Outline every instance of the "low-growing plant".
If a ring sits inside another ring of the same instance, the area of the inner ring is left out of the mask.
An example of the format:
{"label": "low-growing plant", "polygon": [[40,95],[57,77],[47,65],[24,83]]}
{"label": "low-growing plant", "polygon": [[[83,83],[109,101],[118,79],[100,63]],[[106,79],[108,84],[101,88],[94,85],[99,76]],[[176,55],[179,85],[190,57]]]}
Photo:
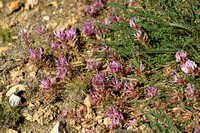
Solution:
{"label": "low-growing plant", "polygon": [[9,128],[16,128],[19,124],[19,122],[23,120],[23,118],[20,111],[20,108],[15,107],[17,108],[15,108],[11,107],[9,103],[5,100],[2,100],[0,106],[0,131],[2,132]]}

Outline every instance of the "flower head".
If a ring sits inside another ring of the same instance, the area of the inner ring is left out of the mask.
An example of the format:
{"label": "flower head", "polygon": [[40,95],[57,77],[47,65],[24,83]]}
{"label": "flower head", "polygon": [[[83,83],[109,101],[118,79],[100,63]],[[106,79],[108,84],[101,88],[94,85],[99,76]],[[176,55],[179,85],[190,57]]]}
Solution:
{"label": "flower head", "polygon": [[90,69],[91,70],[98,70],[100,66],[99,62],[98,61],[93,59],[93,60],[92,62],[89,58],[88,66]]}
{"label": "flower head", "polygon": [[192,86],[189,82],[187,89],[186,87],[185,91],[188,95],[188,96],[190,100],[192,96],[193,97],[195,94],[195,88],[193,84]]}
{"label": "flower head", "polygon": [[176,56],[176,61],[179,62],[185,62],[187,57],[187,53],[182,50],[180,52],[180,50],[176,53],[175,58]]}
{"label": "flower head", "polygon": [[67,68],[63,67],[59,67],[56,71],[57,72],[57,76],[58,76],[60,80],[62,80],[67,77],[69,77]]}
{"label": "flower head", "polygon": [[44,91],[44,89],[47,90],[53,89],[53,77],[52,79],[50,75],[46,80],[44,79],[42,79],[41,83],[44,87],[42,89],[42,94]]}
{"label": "flower head", "polygon": [[44,28],[44,26],[42,25],[40,26],[39,26],[36,28],[34,28],[35,32],[40,33],[38,34],[44,35],[48,33]]}
{"label": "flower head", "polygon": [[185,62],[186,63],[181,65],[181,70],[185,72],[187,74],[193,73],[197,67],[197,64],[196,66],[195,62],[188,60]]}
{"label": "flower head", "polygon": [[119,91],[122,87],[123,85],[123,81],[118,79],[115,75],[115,78],[113,78],[111,79],[111,83],[109,85],[115,89],[115,91]]}
{"label": "flower head", "polygon": [[111,104],[111,108],[108,109],[108,113],[105,114],[106,117],[110,118],[111,124],[109,125],[110,129],[113,129],[122,128],[122,126],[124,118],[121,112],[117,110],[117,107],[116,107],[112,105]]}
{"label": "flower head", "polygon": [[91,16],[97,15],[101,10],[103,7],[104,9],[104,5],[102,1],[101,0],[97,0],[92,4],[87,6],[89,7],[85,8],[84,12],[88,15]]}
{"label": "flower head", "polygon": [[42,49],[38,49],[38,47],[36,50],[32,49],[29,49],[31,55],[30,58],[35,61],[37,62],[42,60],[46,58],[43,56]]}
{"label": "flower head", "polygon": [[111,74],[115,74],[118,75],[121,71],[122,73],[123,68],[122,70],[122,65],[118,62],[115,61],[111,62],[108,66],[109,70],[110,68],[110,72]]}
{"label": "flower head", "polygon": [[95,89],[98,90],[98,88],[104,88],[105,86],[105,82],[107,79],[106,78],[107,74],[105,73],[100,73],[96,75],[92,80],[92,84]]}
{"label": "flower head", "polygon": [[85,22],[83,27],[81,31],[82,31],[82,33],[88,37],[93,38],[97,37],[96,36],[96,29],[95,31],[94,21],[90,21],[92,22]]}
{"label": "flower head", "polygon": [[174,70],[175,76],[170,76],[175,80],[173,81],[167,81],[173,83],[181,82],[181,78],[179,74],[175,71]]}
{"label": "flower head", "polygon": [[20,30],[19,35],[20,35],[22,39],[27,40],[29,37],[29,32],[25,29],[24,28]]}
{"label": "flower head", "polygon": [[150,97],[155,97],[153,96],[159,95],[158,88],[154,87],[152,87],[148,86],[146,95]]}
{"label": "flower head", "polygon": [[63,41],[66,45],[67,43],[71,46],[75,46],[75,45],[78,40],[78,35],[75,28],[71,29],[71,31],[68,27],[68,29],[64,29],[66,30],[62,29],[57,31],[54,31],[54,34],[58,40],[59,39],[62,43]]}
{"label": "flower head", "polygon": [[58,60],[55,60],[57,68],[58,67],[66,67],[68,63],[66,57],[59,57]]}

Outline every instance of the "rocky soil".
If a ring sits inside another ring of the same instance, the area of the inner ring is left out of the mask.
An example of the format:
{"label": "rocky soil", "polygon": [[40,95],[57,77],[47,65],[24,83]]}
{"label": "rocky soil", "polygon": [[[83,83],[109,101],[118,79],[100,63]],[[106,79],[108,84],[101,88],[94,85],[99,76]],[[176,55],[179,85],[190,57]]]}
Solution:
{"label": "rocky soil", "polygon": [[[32,29],[42,24],[51,32],[63,28],[67,28],[68,26],[75,27],[80,29],[83,25],[85,21],[89,21],[96,19],[105,20],[108,13],[108,8],[103,10],[99,16],[94,17],[90,17],[81,12],[90,1],[72,0],[23,0],[19,1],[7,0],[0,0],[0,26],[2,31],[8,30],[8,36],[0,39],[0,92],[1,104],[9,100],[9,96],[13,93],[22,93],[22,104],[14,108],[19,108],[22,116],[18,122],[13,124],[5,121],[3,126],[1,127],[0,132],[19,132],[17,131],[32,133],[47,133],[51,131],[58,121],[60,121],[62,126],[63,132],[82,132],[85,130],[79,125],[75,125],[72,121],[68,121],[58,115],[62,114],[62,110],[65,106],[72,105],[76,102],[83,104],[86,94],[77,89],[70,96],[66,96],[65,99],[53,100],[46,100],[44,96],[42,96],[40,83],[42,78],[47,78],[49,75],[56,74],[47,69],[39,68],[31,63],[28,59],[28,53],[19,34],[20,30],[24,28],[31,32],[33,40],[39,38]],[[90,117],[96,117],[91,110],[87,115]],[[33,42],[33,46],[40,45]],[[79,58],[84,57],[82,54]],[[87,104],[87,100],[85,100],[85,104]],[[75,61],[79,60],[77,57]]]}

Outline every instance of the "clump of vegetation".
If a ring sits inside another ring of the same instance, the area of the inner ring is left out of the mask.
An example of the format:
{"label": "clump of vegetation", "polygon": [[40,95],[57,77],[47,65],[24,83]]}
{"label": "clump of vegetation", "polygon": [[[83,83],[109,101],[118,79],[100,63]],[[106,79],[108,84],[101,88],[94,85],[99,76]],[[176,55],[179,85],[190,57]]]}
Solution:
{"label": "clump of vegetation", "polygon": [[11,31],[10,33],[9,29],[3,29],[1,26],[0,28],[0,38],[3,43],[5,43],[7,40],[7,42],[11,41]]}
{"label": "clump of vegetation", "polygon": [[[186,1],[179,0],[178,2],[161,0],[162,1],[149,1],[137,2],[129,1],[125,4],[113,3],[107,4],[112,7],[110,15],[110,20],[102,23],[98,20],[85,23],[80,34],[74,27],[65,29],[51,33],[42,26],[35,29],[36,33],[43,37],[46,45],[39,49],[29,45],[27,31],[21,34],[30,53],[30,59],[40,67],[48,68],[57,74],[41,79],[41,83],[43,86],[42,93],[48,99],[60,97],[66,98],[64,94],[70,95],[69,92],[79,91],[87,97],[93,105],[83,106],[77,102],[78,106],[72,110],[66,107],[60,116],[73,120],[77,123],[83,125],[92,125],[93,127],[87,127],[87,131],[99,132],[102,131],[108,131],[141,132],[145,130],[149,132],[199,132],[200,128],[199,121],[199,84],[200,71],[199,66],[199,44],[200,16],[198,7],[199,3],[196,0]],[[88,51],[82,47],[86,42],[81,41],[85,37],[87,37],[86,41],[92,44],[92,48],[88,48],[92,54],[79,61],[80,51],[84,52]],[[86,115],[93,110],[101,114],[101,120],[108,121],[106,124],[97,120],[95,116],[89,117]],[[86,13],[92,16],[94,14],[88,6]],[[99,55],[103,58],[101,61]]]}
{"label": "clump of vegetation", "polygon": [[5,100],[6,101],[1,101],[0,108],[0,130],[2,131],[4,129],[12,128],[16,128],[19,124],[19,122],[23,120],[23,118],[20,111],[20,108],[12,108],[9,103]]}

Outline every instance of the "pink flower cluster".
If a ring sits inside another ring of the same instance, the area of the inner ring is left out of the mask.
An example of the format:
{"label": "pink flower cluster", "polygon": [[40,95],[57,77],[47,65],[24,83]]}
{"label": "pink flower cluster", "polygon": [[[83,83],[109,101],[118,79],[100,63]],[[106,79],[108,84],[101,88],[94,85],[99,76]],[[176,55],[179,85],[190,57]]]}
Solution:
{"label": "pink flower cluster", "polygon": [[98,14],[102,9],[103,7],[104,9],[105,5],[101,0],[96,0],[93,4],[89,5],[88,6],[85,10],[82,11],[86,12],[84,13],[90,16],[94,16]]}
{"label": "pink flower cluster", "polygon": [[113,129],[122,128],[122,126],[124,118],[121,112],[117,110],[117,107],[116,107],[112,105],[111,104],[111,108],[109,108],[108,113],[105,114],[106,117],[110,118],[111,124],[109,126],[110,129]]}
{"label": "pink flower cluster", "polygon": [[176,61],[181,63],[181,67],[180,65],[182,71],[187,74],[191,74],[195,72],[197,67],[197,63],[196,65],[195,62],[188,59],[187,58],[187,53],[186,53],[182,50],[180,51],[178,51],[175,56],[176,57]]}

